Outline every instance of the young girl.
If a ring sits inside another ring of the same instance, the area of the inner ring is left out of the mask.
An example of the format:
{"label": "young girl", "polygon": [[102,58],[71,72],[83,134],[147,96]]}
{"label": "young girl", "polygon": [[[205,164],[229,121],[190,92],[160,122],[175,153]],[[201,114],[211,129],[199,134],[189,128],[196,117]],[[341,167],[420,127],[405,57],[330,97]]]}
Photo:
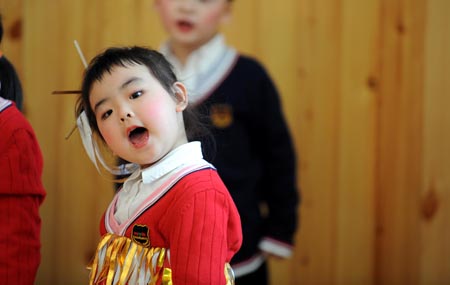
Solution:
{"label": "young girl", "polygon": [[[176,79],[170,65],[159,52],[140,47],[120,48],[110,48],[93,59],[85,73],[82,88],[82,94],[77,104],[78,123],[85,145],[91,145],[90,154],[95,153],[94,161],[101,159],[96,143],[89,143],[90,128],[108,146],[111,151],[122,159],[138,166],[125,182],[114,198],[101,220],[100,231],[102,238],[91,267],[90,284],[226,284],[233,284],[234,278],[229,263],[232,257],[239,250],[242,240],[241,225],[237,210],[226,188],[212,165],[203,160],[200,142],[188,142],[195,127],[190,118],[186,87]],[[131,169],[129,165],[121,169]]]}
{"label": "young girl", "polygon": [[[190,104],[199,106],[211,125],[217,148],[211,161],[217,169],[226,186],[230,192],[241,216],[244,242],[240,250],[233,258],[231,263],[236,275],[236,285],[253,284],[264,285],[269,283],[268,267],[266,261],[267,255],[286,259],[293,253],[294,235],[297,229],[297,210],[300,200],[299,190],[296,185],[297,179],[296,156],[288,127],[285,120],[279,94],[273,81],[262,64],[254,58],[241,54],[234,48],[226,44],[224,35],[220,33],[220,28],[231,19],[233,0],[154,0],[155,7],[168,34],[168,38],[161,47],[161,51],[173,66],[177,75],[187,86]],[[204,155],[212,152],[204,144]]]}

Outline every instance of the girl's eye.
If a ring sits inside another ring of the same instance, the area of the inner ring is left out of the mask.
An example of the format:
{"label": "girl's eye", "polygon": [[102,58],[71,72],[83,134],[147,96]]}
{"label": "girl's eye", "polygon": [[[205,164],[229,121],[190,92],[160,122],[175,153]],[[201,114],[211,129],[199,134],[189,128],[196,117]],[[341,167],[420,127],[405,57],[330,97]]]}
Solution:
{"label": "girl's eye", "polygon": [[130,99],[135,99],[141,96],[142,96],[143,92],[142,91],[138,91],[133,93],[132,93],[130,97]]}
{"label": "girl's eye", "polygon": [[107,111],[101,115],[101,119],[104,120],[106,119],[111,115],[112,111],[113,110],[109,110]]}

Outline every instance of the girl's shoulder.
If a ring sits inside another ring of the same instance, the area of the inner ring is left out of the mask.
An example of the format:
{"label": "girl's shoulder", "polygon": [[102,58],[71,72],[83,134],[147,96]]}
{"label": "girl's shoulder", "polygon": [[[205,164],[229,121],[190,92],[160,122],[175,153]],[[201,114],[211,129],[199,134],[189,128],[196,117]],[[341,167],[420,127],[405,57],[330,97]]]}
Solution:
{"label": "girl's shoulder", "polygon": [[229,192],[218,174],[216,169],[212,168],[206,168],[204,169],[197,170],[188,174],[178,181],[167,193],[169,199],[178,203],[185,203],[193,200],[204,199],[208,199],[214,195],[225,196],[227,200],[229,197]]}
{"label": "girl's shoulder", "polygon": [[197,193],[203,191],[208,191],[215,190],[221,191],[226,188],[221,179],[216,169],[211,167],[207,167],[209,168],[200,169],[192,172],[188,174],[180,180],[177,184],[185,189],[190,189],[189,193]]}

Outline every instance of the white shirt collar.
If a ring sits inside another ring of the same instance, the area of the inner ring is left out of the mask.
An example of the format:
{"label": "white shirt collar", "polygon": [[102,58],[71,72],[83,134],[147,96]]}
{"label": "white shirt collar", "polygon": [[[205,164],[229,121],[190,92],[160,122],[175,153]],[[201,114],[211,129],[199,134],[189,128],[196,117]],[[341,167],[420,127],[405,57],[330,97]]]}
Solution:
{"label": "white shirt collar", "polygon": [[159,161],[153,165],[144,169],[140,169],[133,173],[130,177],[125,183],[129,183],[133,181],[138,178],[142,177],[142,182],[145,184],[149,184],[155,181],[179,167],[182,166],[192,164],[199,161],[199,160],[203,160],[201,145],[200,141],[194,141],[180,146],[176,148],[170,152],[163,158]]}
{"label": "white shirt collar", "polygon": [[172,175],[184,167],[197,166],[214,167],[203,159],[200,142],[196,141],[181,145],[173,150],[157,163],[147,168],[137,170],[125,181],[122,190],[118,191],[117,202],[114,207],[114,216],[119,224],[129,219],[147,198],[162,185],[167,181],[172,179]]}
{"label": "white shirt collar", "polygon": [[12,104],[13,103],[9,100],[5,99],[2,97],[0,97],[0,111],[1,111]]}
{"label": "white shirt collar", "polygon": [[[208,42],[190,54],[184,67],[171,51],[169,41],[164,42],[160,48],[160,51],[167,57],[174,67],[180,76],[185,75],[189,75],[188,71],[189,72],[193,72],[195,71],[200,73],[205,71],[209,69],[215,61],[214,59],[218,59],[227,48],[223,34],[218,34]],[[180,78],[180,80],[185,80],[190,78]]]}
{"label": "white shirt collar", "polygon": [[174,68],[177,76],[187,87],[190,101],[195,102],[202,97],[225,76],[235,60],[237,54],[236,50],[226,45],[225,38],[222,34],[218,34],[208,42],[190,54],[184,67],[172,52],[170,48],[170,41],[166,41],[160,48],[161,53],[165,55]]}

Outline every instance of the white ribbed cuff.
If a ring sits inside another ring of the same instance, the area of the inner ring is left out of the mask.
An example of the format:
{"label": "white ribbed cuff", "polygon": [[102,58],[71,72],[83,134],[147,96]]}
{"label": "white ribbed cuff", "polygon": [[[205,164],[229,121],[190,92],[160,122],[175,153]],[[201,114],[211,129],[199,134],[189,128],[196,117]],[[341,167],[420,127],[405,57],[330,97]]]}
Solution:
{"label": "white ribbed cuff", "polygon": [[235,277],[240,277],[248,274],[257,270],[263,263],[265,258],[262,254],[259,254],[254,256],[250,259],[243,262],[241,262],[232,266],[233,272],[234,270]]}
{"label": "white ribbed cuff", "polygon": [[274,239],[265,237],[267,238],[263,238],[259,244],[259,247],[262,251],[270,253],[280,257],[287,258],[291,256],[292,254],[292,246]]}

